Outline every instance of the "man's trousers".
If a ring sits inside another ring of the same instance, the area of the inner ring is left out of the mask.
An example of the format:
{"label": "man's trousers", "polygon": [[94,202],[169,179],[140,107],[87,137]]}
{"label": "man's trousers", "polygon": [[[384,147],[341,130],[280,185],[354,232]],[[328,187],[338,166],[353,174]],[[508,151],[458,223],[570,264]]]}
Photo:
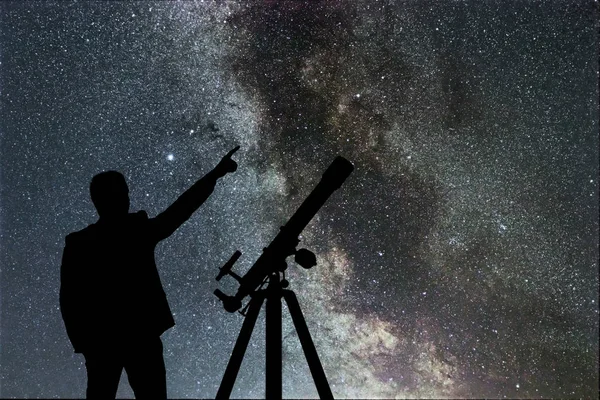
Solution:
{"label": "man's trousers", "polygon": [[166,373],[163,355],[163,346],[160,337],[154,337],[145,339],[139,339],[130,342],[126,345],[116,346],[101,350],[84,353],[88,379],[86,395],[88,399],[115,399],[121,375],[124,368],[136,399],[166,399],[167,395],[166,384]]}

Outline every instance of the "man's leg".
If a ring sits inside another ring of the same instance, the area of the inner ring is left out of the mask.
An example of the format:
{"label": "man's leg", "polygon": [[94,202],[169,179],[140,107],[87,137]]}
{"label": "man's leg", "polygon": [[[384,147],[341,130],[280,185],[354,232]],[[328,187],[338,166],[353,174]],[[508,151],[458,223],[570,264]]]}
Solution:
{"label": "man's leg", "polygon": [[163,356],[163,346],[160,337],[154,337],[154,338],[139,340],[129,349],[124,365],[128,378],[131,387],[134,392],[136,399],[167,399],[166,376],[166,371]]}
{"label": "man's leg", "polygon": [[123,365],[119,356],[105,352],[84,353],[87,375],[87,382],[86,399],[115,399],[121,374],[122,373]]}

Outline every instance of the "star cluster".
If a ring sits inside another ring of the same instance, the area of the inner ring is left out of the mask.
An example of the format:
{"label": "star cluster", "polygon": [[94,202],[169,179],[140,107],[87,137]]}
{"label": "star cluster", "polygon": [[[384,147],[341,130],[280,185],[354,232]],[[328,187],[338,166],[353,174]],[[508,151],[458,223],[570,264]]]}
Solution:
{"label": "star cluster", "polygon": [[[302,233],[302,244],[316,253],[319,266],[307,271],[290,264],[287,274],[300,302],[335,398],[507,398],[597,397],[598,376],[598,7],[596,1],[507,2],[404,2],[361,0],[266,1],[0,2],[0,307],[0,397],[83,397],[86,379],[83,357],[73,354],[58,309],[59,269],[65,235],[96,221],[87,188],[92,175],[107,169],[122,170],[129,183],[133,208],[157,215],[237,144],[239,170],[225,177],[205,205],[157,249],[156,260],[177,325],[163,335],[169,398],[206,398],[215,396],[243,318],[226,312],[212,292],[217,287],[231,295],[237,288],[234,280],[213,281],[220,267],[237,248],[244,254],[233,269],[244,273],[321,178],[321,174],[338,153],[353,162],[356,169]],[[318,397],[289,316],[283,312],[284,397]],[[264,320],[261,314],[232,395],[260,399],[264,394]],[[123,378],[118,396],[134,395]]]}

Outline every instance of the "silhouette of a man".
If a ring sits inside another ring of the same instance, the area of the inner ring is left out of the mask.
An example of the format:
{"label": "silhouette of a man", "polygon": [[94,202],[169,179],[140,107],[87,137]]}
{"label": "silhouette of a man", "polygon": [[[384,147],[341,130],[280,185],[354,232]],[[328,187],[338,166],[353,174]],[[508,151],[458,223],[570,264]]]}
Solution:
{"label": "silhouette of a man", "polygon": [[163,212],[154,218],[148,218],[146,212],[129,213],[130,204],[127,184],[122,174],[114,171],[103,172],[93,177],[90,186],[91,197],[99,215],[97,222],[80,231],[69,234],[66,239],[61,268],[60,306],[67,333],[76,353],[82,353],[85,357],[87,373],[87,398],[115,399],[122,370],[126,370],[129,382],[137,398],[167,399],[166,374],[160,335],[175,324],[160,279],[154,258],[154,249],[158,242],[168,237],[198,209],[213,191],[218,179],[237,169],[237,163],[230,158],[238,150],[238,146],[223,157],[217,166],[194,184]]}

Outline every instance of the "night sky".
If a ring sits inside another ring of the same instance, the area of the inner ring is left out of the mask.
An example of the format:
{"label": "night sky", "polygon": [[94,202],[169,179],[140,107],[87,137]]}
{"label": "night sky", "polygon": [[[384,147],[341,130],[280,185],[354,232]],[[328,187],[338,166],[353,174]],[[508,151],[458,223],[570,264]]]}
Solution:
{"label": "night sky", "polygon": [[[245,273],[312,189],[337,154],[352,161],[356,169],[305,229],[301,244],[317,253],[318,266],[308,271],[291,264],[287,276],[298,296],[334,395],[341,398],[598,397],[598,3],[593,1],[385,1],[363,0],[295,1],[246,1],[0,2],[0,397],[84,397],[86,378],[83,355],[73,353],[58,307],[59,273],[64,237],[98,219],[87,192],[92,175],[110,168],[123,172],[130,186],[132,208],[155,216],[237,144],[238,171],[219,182],[213,195],[187,223],[157,247],[156,260],[177,325],[163,335],[169,398],[214,398],[244,317],[227,313],[212,292],[216,287],[232,295],[238,287],[233,279],[214,280],[219,268],[238,248],[243,254],[234,269]],[[284,311],[284,397],[318,397],[289,317]],[[264,328],[262,313],[232,395],[255,398],[264,396]],[[123,373],[119,396],[134,396]]]}

